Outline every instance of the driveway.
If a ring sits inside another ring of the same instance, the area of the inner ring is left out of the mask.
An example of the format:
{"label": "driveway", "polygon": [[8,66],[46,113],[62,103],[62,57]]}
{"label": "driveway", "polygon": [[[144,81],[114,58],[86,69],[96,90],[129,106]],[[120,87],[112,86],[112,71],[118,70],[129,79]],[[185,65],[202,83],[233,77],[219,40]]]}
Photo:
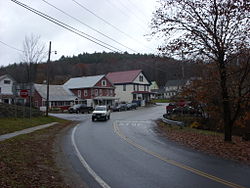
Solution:
{"label": "driveway", "polygon": [[155,129],[154,120],[161,117],[165,110],[164,106],[155,106],[157,107],[145,108],[133,111],[119,112],[112,113],[110,121],[91,122],[91,114],[57,114],[56,116],[72,120],[76,120],[80,122],[76,127],[70,130],[63,140],[62,144],[64,152],[67,157],[68,161],[72,166],[74,170],[89,187],[131,187],[135,188],[144,187],[217,187],[250,187],[250,167],[238,163],[208,155],[185,147],[170,141],[158,134]]}

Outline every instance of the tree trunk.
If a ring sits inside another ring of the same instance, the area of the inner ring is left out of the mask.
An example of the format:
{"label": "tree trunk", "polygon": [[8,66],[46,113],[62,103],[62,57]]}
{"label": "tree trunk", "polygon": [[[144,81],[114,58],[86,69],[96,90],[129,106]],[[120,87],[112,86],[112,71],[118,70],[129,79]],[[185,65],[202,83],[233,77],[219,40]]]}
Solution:
{"label": "tree trunk", "polygon": [[232,141],[232,127],[231,112],[229,98],[227,84],[227,78],[225,62],[222,57],[219,63],[220,71],[220,78],[221,78],[220,82],[221,88],[221,92],[223,103],[223,110],[224,128],[224,141]]}

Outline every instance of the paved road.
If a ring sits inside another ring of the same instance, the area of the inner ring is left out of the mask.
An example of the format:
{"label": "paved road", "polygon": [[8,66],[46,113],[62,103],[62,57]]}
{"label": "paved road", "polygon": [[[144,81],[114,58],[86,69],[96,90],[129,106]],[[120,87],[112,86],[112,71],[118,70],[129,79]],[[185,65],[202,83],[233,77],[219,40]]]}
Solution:
{"label": "paved road", "polygon": [[164,112],[164,106],[159,106],[155,107],[141,109],[134,111],[120,112],[112,113],[111,120],[104,122],[92,122],[90,114],[81,115],[77,114],[72,115],[58,114],[57,116],[68,119],[80,121],[79,125],[70,131],[63,141],[63,145],[69,161],[74,169],[87,184],[91,187],[117,187],[126,188],[130,187],[134,188],[175,187],[237,187],[250,187],[250,167],[226,160],[204,154],[174,143],[161,136],[156,132],[155,127],[154,120],[161,117]]}

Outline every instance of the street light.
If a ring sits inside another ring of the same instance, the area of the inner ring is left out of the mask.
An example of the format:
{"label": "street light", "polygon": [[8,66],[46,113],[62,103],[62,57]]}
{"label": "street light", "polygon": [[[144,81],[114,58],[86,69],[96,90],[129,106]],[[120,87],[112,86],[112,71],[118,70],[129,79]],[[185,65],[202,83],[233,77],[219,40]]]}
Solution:
{"label": "street light", "polygon": [[51,51],[51,40],[49,43],[48,61],[47,62],[47,91],[46,106],[46,117],[48,117],[49,102],[49,68],[50,58],[51,52],[55,52],[53,53],[57,54],[57,51]]}

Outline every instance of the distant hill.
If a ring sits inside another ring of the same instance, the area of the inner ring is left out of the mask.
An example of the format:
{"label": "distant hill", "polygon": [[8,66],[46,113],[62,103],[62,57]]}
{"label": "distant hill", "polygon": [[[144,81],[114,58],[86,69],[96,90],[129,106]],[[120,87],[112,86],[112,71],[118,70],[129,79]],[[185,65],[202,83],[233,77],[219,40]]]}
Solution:
{"label": "distant hill", "polygon": [[[196,71],[197,65],[191,62],[184,63],[181,61],[176,60],[172,58],[165,58],[153,55],[141,54],[115,53],[108,53],[104,52],[102,53],[95,53],[91,54],[87,53],[80,54],[77,56],[67,57],[63,56],[58,60],[50,63],[50,68],[51,84],[61,84],[68,80],[69,78],[73,77],[95,75],[101,74],[105,74],[109,72],[130,70],[135,69],[142,69],[150,80],[155,80],[161,86],[165,84],[167,80],[174,79],[178,79],[182,78],[182,64],[184,67],[185,78],[198,75]],[[9,74],[18,82],[27,82],[28,78],[28,68],[27,63],[22,63],[18,64],[14,64],[0,68],[0,75],[5,74]],[[47,68],[47,63],[41,63],[39,64],[31,64],[30,69],[31,74],[31,78],[34,82],[39,83],[43,83],[44,80],[46,80]]]}

